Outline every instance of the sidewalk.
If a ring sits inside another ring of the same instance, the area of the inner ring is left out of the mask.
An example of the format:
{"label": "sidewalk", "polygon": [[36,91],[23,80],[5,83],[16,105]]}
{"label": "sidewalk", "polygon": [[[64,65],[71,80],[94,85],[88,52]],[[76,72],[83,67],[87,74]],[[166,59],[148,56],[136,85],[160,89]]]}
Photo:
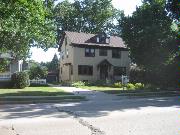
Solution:
{"label": "sidewalk", "polygon": [[115,95],[109,94],[103,93],[105,92],[96,91],[85,89],[73,87],[55,86],[57,87],[54,86],[53,88],[61,89],[65,91],[66,92],[71,92],[75,94],[76,95],[81,96],[85,96],[86,98],[86,99],[95,101],[96,99],[96,101],[99,100],[97,101],[104,100],[114,100],[119,99],[119,97]]}

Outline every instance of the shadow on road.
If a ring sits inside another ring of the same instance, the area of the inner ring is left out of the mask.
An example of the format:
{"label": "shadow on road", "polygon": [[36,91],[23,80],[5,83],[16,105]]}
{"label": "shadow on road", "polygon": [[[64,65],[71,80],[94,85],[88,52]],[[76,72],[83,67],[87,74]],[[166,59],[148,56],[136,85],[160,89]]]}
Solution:
{"label": "shadow on road", "polygon": [[162,107],[160,108],[169,107],[180,108],[180,104],[179,97],[161,97],[155,98],[157,97],[149,98],[133,98],[131,99],[118,97],[117,99],[108,100],[104,99],[100,99],[85,101],[74,103],[69,103],[49,104],[37,104],[17,105],[0,105],[0,120],[6,119],[23,118],[32,118],[39,117],[43,116],[48,117],[62,118],[69,117],[68,115],[64,113],[65,114],[58,113],[57,110],[55,112],[55,106],[61,108],[61,109],[70,110],[80,114],[83,117],[99,117],[108,115],[109,112],[116,111],[125,111],[130,109],[141,110],[142,108],[151,107]]}

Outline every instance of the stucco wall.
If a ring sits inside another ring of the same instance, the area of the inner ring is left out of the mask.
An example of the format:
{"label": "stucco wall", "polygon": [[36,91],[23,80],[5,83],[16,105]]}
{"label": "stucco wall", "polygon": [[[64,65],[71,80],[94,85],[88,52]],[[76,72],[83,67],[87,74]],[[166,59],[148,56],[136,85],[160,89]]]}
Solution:
{"label": "stucco wall", "polygon": [[[100,75],[100,73],[97,67],[98,64],[105,59],[106,59],[114,66],[122,67],[126,67],[127,74],[129,74],[129,65],[130,61],[128,55],[129,57],[129,55],[128,51],[121,51],[121,58],[112,58],[112,49],[108,49],[108,55],[106,56],[99,56],[99,48],[95,49],[95,57],[85,57],[85,48],[74,47],[74,52],[73,69],[74,73],[73,74],[73,79],[74,81],[83,80],[87,80],[91,81],[98,80]],[[93,76],[82,75],[78,75],[78,65],[92,65],[93,67]],[[112,76],[113,74],[113,67],[112,67],[109,73],[109,76]]]}
{"label": "stucco wall", "polygon": [[[105,59],[106,59],[114,66],[122,67],[126,67],[127,74],[129,74],[129,64],[130,66],[129,52],[127,51],[122,51],[121,54],[121,58],[112,58],[112,49],[108,49],[108,55],[106,56],[99,56],[99,50],[97,47],[95,50],[95,57],[85,57],[85,48],[81,48],[72,46],[70,45],[70,41],[66,35],[64,39],[67,38],[67,45],[65,45],[65,39],[63,42],[61,47],[60,58],[60,73],[59,75],[60,81],[76,81],[83,80],[94,81],[99,79],[100,75],[100,73],[97,67],[98,64]],[[92,76],[82,75],[78,75],[78,65],[92,65],[93,67],[93,74]],[[73,74],[71,75],[70,71],[70,67],[71,65],[67,65],[71,63],[72,64],[73,70]],[[109,73],[109,75],[113,75],[113,67],[112,67]],[[66,54],[67,48],[69,56],[67,59]],[[62,59],[62,51],[64,54],[64,59]]]}
{"label": "stucco wall", "polygon": [[[65,40],[64,40],[61,48],[60,57],[60,72],[59,76],[60,80],[65,81],[73,80],[73,76],[71,75],[70,74],[70,65],[66,64],[68,63],[72,63],[73,65],[73,54],[74,56],[73,46],[68,45],[70,44],[70,41],[66,35],[65,38],[67,38],[67,45],[65,44]],[[62,59],[62,53],[64,53],[64,59]],[[67,56],[67,49],[68,51],[68,59]]]}

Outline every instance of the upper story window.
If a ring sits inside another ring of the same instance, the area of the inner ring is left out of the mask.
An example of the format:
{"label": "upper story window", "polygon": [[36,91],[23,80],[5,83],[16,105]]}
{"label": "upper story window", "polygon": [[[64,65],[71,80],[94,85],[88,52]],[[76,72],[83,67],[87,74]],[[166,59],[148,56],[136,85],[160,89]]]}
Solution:
{"label": "upper story window", "polygon": [[95,55],[95,49],[93,48],[85,48],[85,56],[88,57],[94,57]]}
{"label": "upper story window", "polygon": [[69,55],[69,50],[67,48],[66,52],[66,56],[68,59]]}
{"label": "upper story window", "polygon": [[107,56],[107,49],[99,49],[99,56]]}
{"label": "upper story window", "polygon": [[112,52],[112,58],[121,58],[121,51],[117,49],[113,49]]}
{"label": "upper story window", "polygon": [[61,55],[62,61],[64,58],[64,50],[63,52],[62,50]]}

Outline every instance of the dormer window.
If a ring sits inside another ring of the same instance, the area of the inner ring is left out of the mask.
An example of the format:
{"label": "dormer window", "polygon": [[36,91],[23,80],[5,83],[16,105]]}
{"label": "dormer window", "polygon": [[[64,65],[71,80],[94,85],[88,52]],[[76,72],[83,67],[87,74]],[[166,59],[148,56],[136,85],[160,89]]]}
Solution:
{"label": "dormer window", "polygon": [[103,34],[98,34],[96,38],[96,43],[107,44],[111,43],[110,42],[110,36],[105,33],[101,33]]}
{"label": "dormer window", "polygon": [[99,41],[99,37],[98,38],[97,36],[96,41],[98,44],[100,40]]}
{"label": "dormer window", "polygon": [[106,37],[106,43],[109,44],[110,42],[110,37]]}

